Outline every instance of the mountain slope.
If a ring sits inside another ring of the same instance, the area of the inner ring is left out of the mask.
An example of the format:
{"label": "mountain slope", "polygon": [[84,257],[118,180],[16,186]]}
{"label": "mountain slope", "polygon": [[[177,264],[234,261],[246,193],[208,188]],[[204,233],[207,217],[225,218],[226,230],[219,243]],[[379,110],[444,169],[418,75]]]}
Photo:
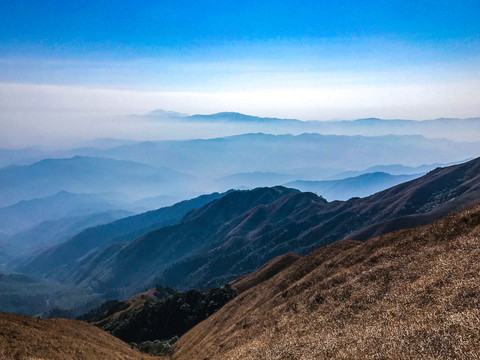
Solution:
{"label": "mountain slope", "polygon": [[116,360],[121,359],[126,360],[155,359],[155,358],[134,350],[127,344],[92,325],[79,321],[63,319],[53,319],[45,320],[10,314],[0,313],[0,356],[1,360],[36,359],[63,360],[67,359],[90,360]]}
{"label": "mountain slope", "polygon": [[223,196],[225,194],[214,193],[206,195],[203,195],[193,199],[180,202],[171,206],[121,219],[111,223],[90,228],[83,231],[67,241],[44,252],[36,257],[32,258],[21,264],[20,269],[28,273],[44,273],[52,270],[59,266],[70,265],[87,254],[109,246],[111,244],[131,241],[141,236],[154,229],[173,224],[179,221],[185,214],[194,209],[203,206],[208,203]]}
{"label": "mountain slope", "polygon": [[375,172],[360,175],[356,177],[352,177],[338,180],[308,181],[297,180],[285,184],[285,186],[296,188],[302,191],[310,191],[318,194],[330,201],[335,200],[347,200],[353,197],[363,197],[368,196],[380,191],[404,182],[420,177],[423,174],[405,175],[392,175],[382,172]]}
{"label": "mountain slope", "polygon": [[109,248],[87,262],[80,262],[81,267],[70,267],[68,272],[63,272],[54,271],[56,276],[61,275],[63,279],[68,279],[82,286],[99,291],[106,288],[116,289],[121,294],[132,294],[145,286],[149,287],[160,282],[156,280],[159,269],[165,269],[171,264],[181,258],[188,255],[209,244],[217,238],[216,231],[222,233],[228,229],[231,223],[231,219],[235,219],[249,209],[274,202],[286,194],[297,193],[297,189],[275,188],[256,189],[244,192],[232,192],[198,209],[194,210],[185,216],[180,224],[164,227],[149,233],[122,247]]}
{"label": "mountain slope", "polygon": [[19,274],[6,274],[0,273],[0,310],[3,311],[33,316],[42,313],[57,309],[66,309],[75,311],[75,313],[83,313],[90,307],[102,299],[97,299],[97,296],[91,292],[68,285],[64,285],[51,280],[32,277]]}
{"label": "mountain slope", "polygon": [[291,265],[296,261],[301,258],[298,254],[291,252],[286,254],[279,256],[271,260],[264,265],[253,273],[247,274],[235,280],[230,283],[231,286],[237,289],[241,292],[245,291],[257,285],[262,282],[267,280]]}
{"label": "mountain slope", "polygon": [[321,248],[303,257],[273,277],[245,291],[186,334],[176,343],[173,359],[297,359],[325,359],[340,358],[375,359],[380,358],[471,359],[480,357],[480,308],[479,304],[480,206],[475,207],[420,228],[394,232],[364,242],[342,241]]}

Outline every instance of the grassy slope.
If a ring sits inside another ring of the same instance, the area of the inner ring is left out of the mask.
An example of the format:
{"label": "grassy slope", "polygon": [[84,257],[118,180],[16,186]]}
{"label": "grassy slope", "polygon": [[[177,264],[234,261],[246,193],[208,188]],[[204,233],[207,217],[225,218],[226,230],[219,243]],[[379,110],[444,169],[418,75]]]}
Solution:
{"label": "grassy slope", "polygon": [[374,238],[364,243],[353,241],[342,241],[321,248],[300,259],[273,277],[242,293],[213,315],[179,339],[173,359],[327,359],[336,358],[381,359],[402,358],[429,359],[480,358],[480,205],[421,228],[401,230]]}
{"label": "grassy slope", "polygon": [[127,360],[154,359],[154,358],[134,350],[128,345],[116,338],[90,324],[78,321],[63,319],[54,319],[44,320],[4,313],[0,313],[0,359],[5,360],[48,360]]}

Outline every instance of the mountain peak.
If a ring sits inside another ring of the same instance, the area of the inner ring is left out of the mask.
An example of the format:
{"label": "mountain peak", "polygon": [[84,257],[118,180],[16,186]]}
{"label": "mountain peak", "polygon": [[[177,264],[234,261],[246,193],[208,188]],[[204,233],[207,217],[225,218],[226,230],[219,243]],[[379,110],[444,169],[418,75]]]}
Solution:
{"label": "mountain peak", "polygon": [[169,111],[161,109],[156,109],[147,114],[149,115],[147,116],[160,117],[184,117],[190,116],[188,114],[176,112],[174,111]]}
{"label": "mountain peak", "polygon": [[212,120],[233,121],[258,121],[264,119],[256,116],[247,115],[237,112],[218,112],[220,113],[208,114],[196,114],[190,117],[191,119],[200,120]]}

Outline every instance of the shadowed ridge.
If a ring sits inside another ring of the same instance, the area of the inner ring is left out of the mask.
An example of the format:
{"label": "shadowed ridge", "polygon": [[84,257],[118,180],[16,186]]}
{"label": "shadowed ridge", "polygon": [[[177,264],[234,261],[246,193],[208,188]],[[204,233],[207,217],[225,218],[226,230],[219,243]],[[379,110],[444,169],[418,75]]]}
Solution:
{"label": "shadowed ridge", "polygon": [[423,225],[454,212],[463,210],[480,201],[480,157],[467,162],[443,168],[437,168],[420,178],[396,186],[373,195],[365,199],[367,204],[383,203],[387,205],[385,213],[389,212],[395,214],[395,219],[388,215],[381,217],[373,224],[352,232],[348,237],[353,239],[362,240],[388,232],[403,228]]}
{"label": "shadowed ridge", "polygon": [[452,215],[428,225],[413,229],[401,230],[374,238],[363,243],[345,240],[320,248],[296,261],[291,265],[271,278],[245,291],[203,322],[181,337],[175,346],[174,359],[268,359],[301,358],[306,354],[312,359],[349,358],[418,358],[419,353],[425,358],[478,358],[480,354],[480,308],[478,300],[480,296],[479,280],[480,268],[480,204],[461,213]]}
{"label": "shadowed ridge", "polygon": [[96,249],[104,248],[112,244],[131,241],[157,228],[179,222],[185,215],[194,209],[203,206],[209,202],[224,196],[225,193],[211,193],[213,194],[204,195],[188,200],[182,201],[170,206],[123,218],[110,223],[86,229],[65,242],[47,250],[37,256],[30,259],[26,259],[25,263],[20,265],[19,270],[28,273],[46,273],[57,267],[69,267],[83,256]]}
{"label": "shadowed ridge", "polygon": [[217,222],[225,222],[233,218],[258,205],[268,204],[281,197],[293,193],[300,193],[300,190],[279,186],[273,187],[262,187],[251,190],[240,190],[232,191],[226,195],[209,203],[207,205],[192,211],[184,217],[182,223],[189,222],[201,217],[212,219]]}

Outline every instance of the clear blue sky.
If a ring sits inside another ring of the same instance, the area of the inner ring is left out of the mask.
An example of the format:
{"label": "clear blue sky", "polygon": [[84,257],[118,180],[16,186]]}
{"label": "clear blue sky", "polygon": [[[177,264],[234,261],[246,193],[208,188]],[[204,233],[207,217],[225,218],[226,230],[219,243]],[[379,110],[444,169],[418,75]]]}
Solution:
{"label": "clear blue sky", "polygon": [[[0,84],[45,84],[145,91],[207,93],[229,92],[241,99],[244,92],[293,89],[297,95],[300,89],[314,98],[327,93],[338,94],[333,103],[338,107],[352,103],[350,94],[365,89],[365,94],[384,94],[386,87],[393,92],[384,104],[372,103],[364,115],[397,117],[403,114],[387,101],[403,95],[412,85],[419,93],[439,84],[439,88],[462,87],[467,94],[478,90],[471,80],[477,80],[480,66],[480,0],[448,1],[375,0],[285,1],[260,0],[190,1],[150,1],[12,0],[1,0],[0,5]],[[257,111],[265,115],[292,116],[297,111],[304,118],[362,117],[362,111],[336,112],[321,106],[302,113],[299,100],[279,113],[273,100],[265,102],[265,108],[244,106],[249,101],[246,96],[242,102],[226,102],[241,111]],[[477,103],[450,102],[450,108],[445,108],[445,90],[439,95],[438,108],[430,98],[425,108],[405,115],[420,118],[433,117],[440,114],[450,115],[455,108],[470,106],[472,113]],[[185,107],[170,110],[193,112],[202,110],[188,99],[181,102]],[[226,110],[218,96],[205,111]],[[290,98],[285,92],[279,99]]]}
{"label": "clear blue sky", "polygon": [[216,45],[234,41],[290,40],[380,36],[405,39],[412,42],[427,41],[462,40],[479,37],[480,32],[480,1],[471,0],[455,1],[434,0],[422,1],[399,0],[361,1],[352,0],[318,1],[245,0],[209,1],[195,0],[189,1],[176,0],[168,1],[119,1],[37,0],[32,1],[14,0],[2,0],[0,7],[0,36],[3,53],[30,55],[85,56],[89,54],[126,57],[148,55],[155,56],[164,51]]}

